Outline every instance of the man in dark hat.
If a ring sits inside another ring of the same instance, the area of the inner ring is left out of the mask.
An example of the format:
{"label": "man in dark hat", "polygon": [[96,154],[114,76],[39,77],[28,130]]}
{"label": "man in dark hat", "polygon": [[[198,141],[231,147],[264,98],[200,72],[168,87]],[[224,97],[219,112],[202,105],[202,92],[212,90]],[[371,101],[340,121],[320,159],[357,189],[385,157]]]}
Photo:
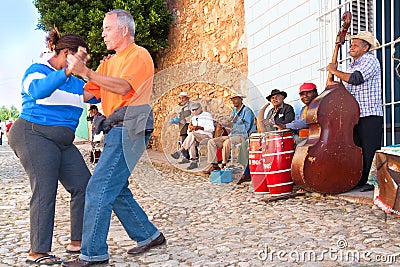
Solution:
{"label": "man in dark hat", "polygon": [[279,130],[287,129],[291,129],[297,131],[298,131],[298,137],[296,140],[297,144],[307,138],[309,133],[308,126],[306,123],[306,116],[309,105],[312,101],[314,99],[318,96],[317,87],[314,83],[303,83],[299,89],[299,94],[301,101],[306,105],[301,108],[300,114],[300,118],[298,119],[282,125],[278,123],[276,125]]}
{"label": "man in dark hat", "polygon": [[[276,125],[282,125],[290,122],[294,120],[295,116],[294,110],[292,106],[288,104],[284,103],[284,99],[287,97],[287,93],[283,91],[277,89],[273,89],[270,95],[266,97],[269,102],[264,105],[259,112],[258,115],[259,128],[261,132],[266,132],[270,131],[277,130]],[[265,112],[266,108],[271,104],[272,102],[273,108],[269,110],[266,117],[264,117]]]}

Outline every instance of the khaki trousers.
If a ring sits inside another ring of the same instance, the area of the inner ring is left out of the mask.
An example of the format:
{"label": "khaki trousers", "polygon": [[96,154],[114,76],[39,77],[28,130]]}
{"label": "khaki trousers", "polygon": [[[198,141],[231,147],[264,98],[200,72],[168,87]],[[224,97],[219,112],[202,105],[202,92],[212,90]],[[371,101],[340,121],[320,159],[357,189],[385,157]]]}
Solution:
{"label": "khaki trousers", "polygon": [[222,136],[220,137],[214,138],[209,140],[207,145],[208,153],[208,163],[215,164],[217,163],[216,152],[218,148],[222,148],[222,164],[226,164],[229,158],[231,151],[232,144],[235,145],[241,143],[245,141],[245,138],[242,136]]}
{"label": "khaki trousers", "polygon": [[189,152],[190,159],[195,159],[196,157],[196,146],[203,140],[209,138],[207,139],[211,138],[209,136],[205,134],[201,134],[196,132],[189,132],[188,136],[187,136],[182,145],[182,149],[183,148]]}

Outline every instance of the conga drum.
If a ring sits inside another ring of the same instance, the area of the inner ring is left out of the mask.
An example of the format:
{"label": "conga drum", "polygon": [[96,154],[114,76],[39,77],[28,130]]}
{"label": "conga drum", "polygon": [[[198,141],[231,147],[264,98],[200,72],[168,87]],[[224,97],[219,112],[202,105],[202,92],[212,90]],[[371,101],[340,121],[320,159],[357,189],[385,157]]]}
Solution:
{"label": "conga drum", "polygon": [[291,177],[291,164],[294,153],[294,138],[291,130],[284,130],[280,131],[268,131],[263,139],[262,150],[262,160],[269,192],[270,192],[271,196],[279,196],[292,193],[293,187],[293,181]]}
{"label": "conga drum", "polygon": [[265,178],[265,173],[262,160],[262,142],[264,135],[263,133],[254,133],[250,135],[249,144],[249,166],[252,184],[253,184],[254,192],[259,194],[268,193],[267,182]]}

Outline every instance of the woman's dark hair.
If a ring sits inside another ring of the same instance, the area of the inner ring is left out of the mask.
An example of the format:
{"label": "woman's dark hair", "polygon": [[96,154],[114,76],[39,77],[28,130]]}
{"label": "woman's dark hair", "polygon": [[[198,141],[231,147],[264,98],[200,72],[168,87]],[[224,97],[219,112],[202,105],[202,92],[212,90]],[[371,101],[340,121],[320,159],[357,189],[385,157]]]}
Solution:
{"label": "woman's dark hair", "polygon": [[62,36],[60,34],[57,28],[55,27],[51,29],[46,39],[47,46],[50,51],[55,51],[56,54],[59,54],[60,51],[64,49],[68,49],[73,52],[75,53],[78,51],[78,47],[81,46],[85,48],[86,48],[87,53],[89,53],[89,49],[87,44],[83,38],[80,35],[76,34],[66,34]]}

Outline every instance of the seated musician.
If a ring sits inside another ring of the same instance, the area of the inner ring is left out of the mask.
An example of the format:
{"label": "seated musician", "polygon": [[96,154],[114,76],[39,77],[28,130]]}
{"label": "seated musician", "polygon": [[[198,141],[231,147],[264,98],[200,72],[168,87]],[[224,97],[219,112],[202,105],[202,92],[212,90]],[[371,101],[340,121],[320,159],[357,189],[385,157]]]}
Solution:
{"label": "seated musician", "polygon": [[[284,99],[287,97],[287,93],[283,91],[277,89],[273,89],[270,95],[265,98],[269,101],[261,109],[258,114],[259,130],[262,132],[266,132],[270,131],[277,130],[276,124],[282,125],[293,121],[295,117],[295,113],[293,108],[291,105],[284,103]],[[274,106],[270,109],[265,118],[264,116],[266,108],[270,105],[270,102]]]}
{"label": "seated musician", "polygon": [[307,138],[309,133],[308,126],[306,123],[306,115],[309,105],[313,99],[318,96],[317,87],[314,83],[303,83],[299,89],[299,94],[301,101],[306,105],[301,108],[300,114],[300,118],[291,122],[284,124],[275,124],[279,130],[287,129],[291,129],[297,131],[298,131],[298,136],[295,140],[297,144],[304,142]]}
{"label": "seated musician", "polygon": [[243,99],[245,96],[238,94],[236,94],[231,97],[231,100],[234,108],[230,116],[228,121],[225,126],[229,132],[229,136],[222,136],[214,138],[209,140],[207,144],[208,154],[208,158],[207,160],[210,165],[203,173],[210,174],[212,171],[221,169],[217,162],[216,152],[218,148],[222,148],[222,167],[225,167],[230,155],[231,150],[231,146],[242,143],[249,137],[250,132],[253,127],[254,119],[254,115],[252,110],[248,107],[243,104]]}
{"label": "seated musician", "polygon": [[[212,115],[208,112],[204,112],[200,103],[194,101],[191,106],[192,117],[191,117],[189,122],[187,136],[183,142],[181,146],[180,150],[170,155],[174,158],[177,159],[181,157],[182,159],[178,164],[190,163],[187,169],[191,170],[199,166],[197,158],[197,151],[196,147],[202,140],[207,139],[211,139],[214,131],[214,125]],[[183,151],[188,151],[190,158],[190,160],[183,156]]]}
{"label": "seated musician", "polygon": [[[284,124],[293,121],[295,115],[293,107],[291,105],[284,103],[284,99],[287,97],[287,93],[283,91],[277,89],[273,89],[270,95],[265,98],[269,101],[261,109],[258,114],[258,127],[261,132],[266,132],[270,131],[277,130],[276,123]],[[247,166],[241,178],[237,184],[251,181],[251,178],[249,166]],[[273,106],[269,111],[266,117],[264,117],[265,112],[266,108],[270,105],[271,102]]]}

